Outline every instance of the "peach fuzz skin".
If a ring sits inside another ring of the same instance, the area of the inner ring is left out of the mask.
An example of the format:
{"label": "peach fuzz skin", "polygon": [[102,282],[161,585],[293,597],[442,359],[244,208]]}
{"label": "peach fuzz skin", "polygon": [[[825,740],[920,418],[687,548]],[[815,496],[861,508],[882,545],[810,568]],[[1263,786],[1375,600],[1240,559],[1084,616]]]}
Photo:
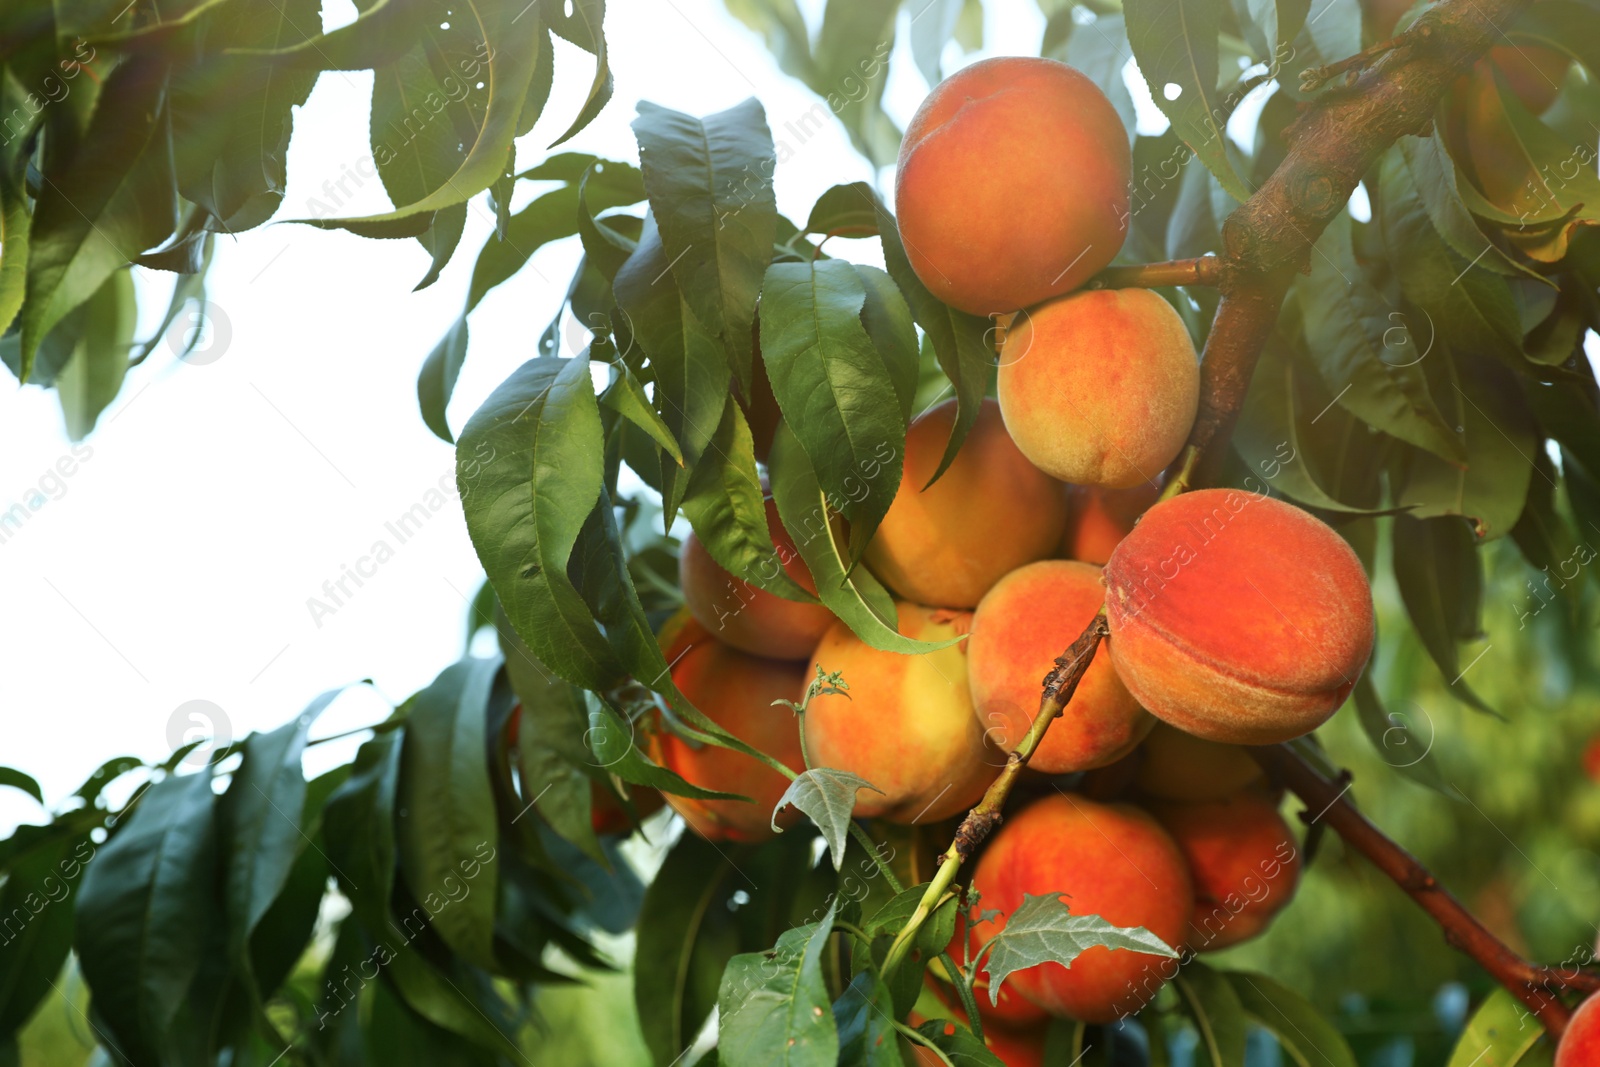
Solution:
{"label": "peach fuzz skin", "polygon": [[1303,510],[1277,500],[1232,488],[1191,491],[1155,505],[1117,548],[1105,568],[1112,662],[1133,696],[1155,716],[1191,734],[1211,741],[1258,745],[1286,741],[1306,734],[1333,714],[1349,694],[1371,654],[1375,633],[1372,597],[1364,569],[1352,549],[1329,526]]}
{"label": "peach fuzz skin", "polygon": [[921,104],[907,128],[900,151],[896,179],[896,214],[907,257],[920,280],[941,300],[976,316],[1010,312],[1077,288],[1117,256],[1127,233],[1131,163],[1128,135],[1110,101],[1086,76],[1061,62],[1041,58],[1005,57],[976,62],[941,82]]}
{"label": "peach fuzz skin", "polygon": [[1207,741],[1163,723],[1158,723],[1141,746],[1141,759],[1135,778],[1136,787],[1145,795],[1163,800],[1202,801],[1221,799],[1264,779],[1264,772],[1244,747]]}
{"label": "peach fuzz skin", "polygon": [[[805,678],[815,677],[817,669],[843,673],[849,692],[815,697],[805,714],[804,731],[812,765],[852,771],[880,791],[859,790],[855,815],[901,823],[938,821],[971,808],[997,774],[1004,760],[986,747],[982,731],[971,709],[964,643],[915,656],[872,649],[841,622],[834,625],[819,643]],[[971,616],[902,602],[897,605],[900,634],[923,641],[944,641],[964,634]]]}
{"label": "peach fuzz skin", "polygon": [[[672,638],[666,649],[668,661],[676,660],[671,677],[685,697],[715,723],[749,745],[776,758],[798,773],[804,769],[797,726],[790,709],[770,704],[774,699],[799,700],[806,683],[801,663],[760,658],[743,653],[709,636],[699,624],[689,621]],[[752,801],[700,799],[668,794],[667,802],[695,832],[708,840],[759,843],[776,835],[770,824],[774,807],[789,783],[780,773],[743,752],[687,741],[659,725],[647,738],[647,754],[656,762],[699,787],[743,795]]]}
{"label": "peach fuzz skin", "polygon": [[907,434],[903,475],[896,496],[864,556],[869,569],[896,593],[917,603],[970,610],[1007,571],[1054,554],[1067,521],[1067,501],[1062,486],[1028,461],[1008,436],[996,402],[986,399],[957,456],[938,481],[923,489],[940,464],[956,414],[956,404],[951,400],[938,405],[913,421]]}
{"label": "peach fuzz skin", "polygon": [[1127,489],[1104,489],[1093,486],[1068,486],[1069,517],[1059,553],[1062,557],[1103,566],[1122,539],[1131,531],[1138,519],[1160,496],[1160,484],[1146,482]]}
{"label": "peach fuzz skin", "polygon": [[1078,292],[1029,310],[1007,329],[998,370],[998,400],[1006,427],[1019,448],[1038,468],[1063,481],[1118,490],[1155,482],[1183,448],[1198,410],[1199,359],[1183,321],[1165,300],[1147,289]]}
{"label": "peach fuzz skin", "polygon": [[1147,808],[1175,840],[1189,865],[1196,898],[1187,936],[1187,946],[1198,952],[1221,950],[1259,935],[1295,894],[1301,863],[1298,843],[1270,795],[1263,791],[1247,790],[1224,799],[1197,803],[1154,803]]}
{"label": "peach fuzz skin", "polygon": [[1600,995],[1591,995],[1579,1005],[1572,1015],[1565,1032],[1557,1045],[1554,1058],[1554,1067],[1600,1067]]}
{"label": "peach fuzz skin", "polygon": [[[685,602],[694,618],[713,635],[737,649],[758,656],[781,659],[805,659],[834,619],[833,614],[820,604],[792,601],[758,588],[743,579],[737,579],[715,561],[699,538],[692,534],[685,541],[679,556],[679,579]],[[765,500],[768,530],[775,546],[772,558],[764,562],[771,568],[781,565],[790,578],[807,591],[815,594],[814,583],[793,542],[781,524],[771,498]]]}
{"label": "peach fuzz skin", "polygon": [[[1100,609],[1104,596],[1099,567],[1074,561],[1049,560],[1030,564],[1008,574],[987,593],[976,611],[967,647],[969,676],[975,711],[992,745],[1009,753],[1023,740],[1039,710],[1043,680],[1059,654],[1074,642]],[[1074,693],[1069,710],[1050,726],[1029,762],[1029,768],[1048,774],[1064,774],[1107,765],[1127,754],[1147,735],[1156,720],[1140,707],[1117,676],[1105,648],[1100,649]]]}
{"label": "peach fuzz skin", "polygon": [[[1008,817],[992,837],[975,870],[972,883],[980,894],[980,908],[1000,910],[1001,918],[974,927],[974,945],[980,947],[1004,928],[1005,917],[1023,903],[1025,895],[1063,894],[1073,914],[1097,914],[1117,926],[1143,926],[1176,950],[1183,940],[1194,905],[1189,871],[1175,842],[1146,812],[1124,804],[1101,804],[1075,795],[1056,793],[1042,797]],[[1050,962],[1013,973],[1004,982],[1050,1014],[1103,1024],[1139,1010],[1175,970],[1177,961],[1155,955],[1095,946],[1082,953],[1069,968]]]}

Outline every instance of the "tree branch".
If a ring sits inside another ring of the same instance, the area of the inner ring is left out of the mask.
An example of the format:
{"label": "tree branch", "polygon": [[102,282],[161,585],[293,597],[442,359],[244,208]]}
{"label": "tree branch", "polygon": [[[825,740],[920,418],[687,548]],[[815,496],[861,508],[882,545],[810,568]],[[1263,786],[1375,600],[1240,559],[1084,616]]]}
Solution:
{"label": "tree branch", "polygon": [[1492,977],[1522,1001],[1552,1035],[1559,1036],[1566,1026],[1570,1013],[1555,994],[1566,987],[1588,993],[1600,990],[1600,977],[1573,967],[1570,971],[1532,963],[1511,950],[1449,893],[1420,862],[1365,818],[1346,798],[1349,784],[1330,781],[1286,745],[1273,745],[1248,750],[1274,780],[1282,784],[1307,804],[1309,810],[1301,816],[1308,825],[1323,823],[1338,833],[1342,840],[1395,882],[1442,927],[1446,941],[1478,962]]}
{"label": "tree branch", "polygon": [[1220,261],[1215,255],[1206,255],[1197,258],[1139,265],[1107,267],[1090,279],[1084,288],[1091,289],[1114,288],[1150,288],[1185,285],[1216,286],[1221,278]]}
{"label": "tree branch", "polygon": [[1219,284],[1223,297],[1205,347],[1200,411],[1189,442],[1203,451],[1202,473],[1215,477],[1258,357],[1272,329],[1294,272],[1308,272],[1315,241],[1347,202],[1358,183],[1401,136],[1428,132],[1436,105],[1454,78],[1466,73],[1531,0],[1442,0],[1383,48],[1361,53],[1358,62],[1332,65],[1355,79],[1347,86],[1330,89],[1315,99],[1287,130],[1288,155],[1259,189],[1224,222]]}

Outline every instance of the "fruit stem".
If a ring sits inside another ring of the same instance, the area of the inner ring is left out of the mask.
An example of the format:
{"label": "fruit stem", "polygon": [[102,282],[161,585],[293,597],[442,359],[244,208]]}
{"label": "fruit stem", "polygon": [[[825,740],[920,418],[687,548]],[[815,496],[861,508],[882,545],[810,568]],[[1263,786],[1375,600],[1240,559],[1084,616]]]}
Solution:
{"label": "fruit stem", "polygon": [[1185,446],[1173,475],[1161,492],[1157,502],[1165,501],[1180,494],[1190,488],[1200,456],[1200,449],[1193,444]]}
{"label": "fruit stem", "polygon": [[1086,284],[1087,289],[1120,288],[1153,288],[1184,285],[1216,287],[1221,282],[1221,261],[1217,256],[1208,254],[1195,258],[1147,264],[1109,267],[1101,271]]}
{"label": "fruit stem", "polygon": [[1072,645],[1056,659],[1054,668],[1044,677],[1040,710],[1027,732],[977,806],[967,812],[915,911],[893,942],[883,964],[882,973],[887,979],[908,951],[912,937],[943,900],[962,865],[1002,820],[1001,810],[1010,791],[1054,719],[1062,714],[1108,631],[1103,607]]}
{"label": "fruit stem", "polygon": [[1556,994],[1567,987],[1587,994],[1600,990],[1600,977],[1575,967],[1568,970],[1531,963],[1509,948],[1436,881],[1435,877],[1414,857],[1363,816],[1346,797],[1350,784],[1332,782],[1287,746],[1279,745],[1251,748],[1250,753],[1269,774],[1308,805],[1301,818],[1308,826],[1321,822],[1333,829],[1347,845],[1361,854],[1402,889],[1443,928],[1446,941],[1470,956],[1535,1015],[1553,1037],[1560,1037],[1571,1014]]}

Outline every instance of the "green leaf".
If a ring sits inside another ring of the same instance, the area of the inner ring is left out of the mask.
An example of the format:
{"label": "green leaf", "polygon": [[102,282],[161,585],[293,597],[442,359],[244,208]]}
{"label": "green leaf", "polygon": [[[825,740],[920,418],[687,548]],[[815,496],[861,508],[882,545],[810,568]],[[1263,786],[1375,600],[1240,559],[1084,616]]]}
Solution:
{"label": "green leaf", "polygon": [[[691,467],[697,464],[717,428],[728,395],[731,372],[727,355],[714,330],[699,319],[669,273],[671,266],[664,241],[652,218],[647,218],[637,248],[619,270],[614,285],[617,301],[626,317],[628,329],[650,359],[655,379],[655,404],[681,450],[684,463]],[[669,523],[680,503],[686,484],[675,467],[663,467],[664,507]]]}
{"label": "green leaf", "polygon": [[485,45],[483,60],[471,59],[474,74],[462,73],[469,80],[480,77],[487,86],[488,98],[481,124],[476,128],[467,153],[453,173],[423,196],[389,212],[357,218],[303,220],[322,228],[348,228],[396,221],[458,205],[492,186],[505,168],[541,49],[540,12],[529,6],[491,4],[486,0],[458,0],[458,17],[475,21],[479,38]]}
{"label": "green leaf", "polygon": [[862,314],[863,324],[892,381],[903,421],[910,422],[920,376],[918,343],[912,316],[900,291],[888,274],[876,267],[857,265],[856,271],[863,285],[865,299]]}
{"label": "green leaf", "polygon": [[1052,961],[1069,967],[1076,958],[1091,947],[1102,946],[1112,950],[1121,949],[1177,959],[1178,953],[1144,927],[1118,927],[1095,915],[1072,915],[1059,893],[1039,895],[1025,893],[1023,902],[1007,918],[1005,926],[989,943],[989,953],[985,965],[989,973],[991,1004],[997,1004],[999,989],[1004,979],[1015,971]]}
{"label": "green leaf", "polygon": [[[356,19],[330,32],[283,44],[234,48],[234,55],[274,58],[286,65],[333,71],[375,68],[391,62],[404,54],[429,27],[430,18],[438,13],[434,5],[406,0],[372,0],[361,5]],[[319,18],[311,25],[321,25]]]}
{"label": "green leaf", "polygon": [[[413,896],[430,912],[433,927],[447,945],[467,961],[491,971],[495,965],[493,935],[499,837],[487,759],[486,730],[490,695],[499,660],[468,660],[450,666],[413,699],[406,727],[399,781],[397,835],[401,871]],[[465,884],[469,892],[457,897]]]}
{"label": "green leaf", "polygon": [[1247,1037],[1246,1017],[1240,998],[1226,977],[1197,961],[1191,961],[1178,972],[1173,981],[1180,995],[1182,1007],[1193,1021],[1200,1040],[1196,1052],[1196,1062],[1211,1067],[1244,1067]]}
{"label": "green leaf", "polygon": [[[952,892],[943,899],[913,935],[909,951],[898,969],[888,981],[895,1016],[902,1016],[912,1008],[923,991],[923,978],[928,962],[947,950],[953,936],[959,908],[959,897]],[[920,906],[929,884],[925,883],[902,890],[874,912],[863,925],[863,930],[871,940],[871,965],[880,969],[894,940]],[[855,957],[851,966],[857,971],[868,969],[869,960]]]}
{"label": "green leaf", "polygon": [[168,233],[159,213],[148,206],[151,179],[162,177],[145,158],[165,95],[166,77],[162,63],[134,56],[111,73],[84,138],[70,158],[46,167],[33,215],[29,238],[25,303],[21,309],[20,379],[27,383],[41,342],[69,313],[91,297],[119,269]]}
{"label": "green leaf", "polygon": [[119,756],[107,761],[94,771],[74,795],[83,799],[88,806],[93,806],[106,786],[116,779],[131,771],[145,766],[142,760],[129,756]]}
{"label": "green leaf", "polygon": [[[144,362],[165,338],[180,314],[194,302],[197,310],[190,312],[189,323],[193,328],[202,325],[205,305],[205,280],[214,256],[215,243],[213,234],[207,234],[201,250],[201,259],[194,272],[180,275],[176,281],[162,320],[146,340],[137,346],[139,350],[129,359],[130,366]],[[180,351],[180,358],[190,354],[203,337],[203,330],[189,328],[187,344]]]}
{"label": "green leaf", "polygon": [[603,487],[603,434],[587,359],[537,358],[526,363],[501,384],[470,419],[457,445],[457,474],[469,535],[512,625],[542,662],[572,683],[601,690],[615,682],[623,670],[567,574],[567,564],[579,534]]}
{"label": "green leaf", "polygon": [[0,176],[0,335],[6,332],[23,306],[29,251],[29,233],[32,217],[28,210],[26,197],[18,186],[7,176]]}
{"label": "green leaf", "polygon": [[840,512],[837,500],[823,491],[804,449],[786,423],[779,423],[768,463],[774,499],[784,526],[811,573],[822,602],[868,644],[881,650],[913,654],[935,650],[955,642],[924,642],[899,635],[897,615],[892,597],[865,568],[850,569],[832,524]]}
{"label": "green leaf", "polygon": [[228,849],[225,900],[230,952],[235,960],[244,961],[251,935],[285,885],[306,837],[300,821],[307,791],[301,764],[310,725],[342,690],[333,690],[319,696],[296,719],[272,732],[252,734],[243,744],[243,762],[233,776],[224,807]]}
{"label": "green leaf", "polygon": [[[1544,1029],[1523,1004],[1504,988],[1495,987],[1472,1015],[1451,1054],[1447,1067],[1512,1067],[1526,1060],[1541,1058],[1535,1050],[1545,1036]],[[1547,1056],[1551,1042],[1546,1039],[1542,1046]]]}
{"label": "green leaf", "polygon": [[1400,595],[1419,638],[1446,680],[1449,691],[1464,702],[1486,713],[1498,715],[1464,680],[1457,647],[1459,641],[1478,636],[1478,616],[1482,579],[1474,538],[1466,523],[1456,518],[1419,519],[1399,514],[1393,524],[1393,568]]}
{"label": "green leaf", "polygon": [[842,870],[848,833],[857,792],[863,788],[882,793],[880,789],[852,772],[823,767],[807,770],[791,781],[773,809],[772,826],[775,831],[782,831],[777,822],[777,814],[790,804],[810,817],[822,832],[831,852],[836,870]]}
{"label": "green leaf", "polygon": [[90,433],[102,411],[113,401],[120,390],[128,369],[137,315],[133,280],[130,271],[120,270],[111,275],[96,293],[73,314],[83,316],[83,325],[72,353],[54,379],[69,439],[80,442]]}
{"label": "green leaf", "polygon": [[730,394],[725,400],[721,421],[690,477],[682,506],[703,546],[729,574],[776,595],[799,602],[816,602],[815,598],[788,575],[769,531],[765,498],[755,460],[753,440],[739,403]]}
{"label": "green leaf", "polygon": [[867,970],[856,974],[832,1007],[839,1040],[839,1063],[848,1067],[903,1067],[904,1061],[900,1055],[894,1021],[894,1007],[887,987],[877,973]]}
{"label": "green leaf", "polygon": [[[1558,508],[1556,499],[1558,474],[1545,449],[1537,446],[1534,456],[1535,477],[1530,482],[1528,497],[1523,511],[1512,531],[1512,535],[1528,564],[1546,573],[1545,588],[1549,591],[1549,581],[1553,579],[1561,590],[1570,584],[1576,585],[1575,594],[1565,599],[1575,621],[1580,617],[1586,564],[1594,559],[1593,551],[1586,542],[1580,544]],[[1536,599],[1535,615],[1543,608],[1544,600]],[[1519,616],[1519,630],[1529,614],[1521,612]]]}
{"label": "green leaf", "polygon": [[[600,406],[616,412],[642,430],[680,465],[684,465],[684,458],[672,431],[654,408],[641,383],[624,361],[617,359],[607,364],[613,371],[612,382],[600,396]],[[592,359],[595,353],[591,347],[590,354]]]}
{"label": "green leaf", "polygon": [[1459,461],[1466,457],[1460,443],[1440,414],[1420,364],[1431,352],[1416,353],[1420,324],[1412,323],[1370,285],[1353,252],[1351,218],[1341,212],[1329,225],[1313,251],[1310,277],[1297,280],[1307,344],[1318,370],[1339,403],[1376,428],[1447,459]]}
{"label": "green leaf", "polygon": [[1299,994],[1273,979],[1259,973],[1236,971],[1223,974],[1237,996],[1245,1016],[1272,1033],[1298,1067],[1357,1067],[1357,1061],[1342,1033]]}
{"label": "green leaf", "polygon": [[41,788],[35,779],[21,771],[10,767],[0,766],[0,787],[9,787],[21,790],[29,795],[42,806],[44,799]]}
{"label": "green leaf", "polygon": [[990,344],[991,325],[987,320],[961,312],[941,302],[917,278],[910,265],[892,218],[885,219],[881,231],[881,240],[888,272],[904,295],[916,324],[921,326],[932,345],[939,365],[951,383],[957,403],[957,416],[940,463],[928,485],[937,480],[952,462],[976,420],[995,374],[994,351]]}
{"label": "green leaf", "polygon": [[967,1027],[941,1019],[932,1019],[917,1027],[917,1031],[943,1052],[952,1063],[966,1067],[971,1064],[980,1067],[1005,1067],[1004,1063]]}
{"label": "green leaf", "polygon": [[718,993],[718,1063],[724,1067],[769,1067],[777,1062],[792,1067],[834,1067],[838,1054],[837,1032],[820,960],[831,932],[838,905],[837,898],[820,921],[785,931],[772,951],[735,955],[727,964]]}
{"label": "green leaf", "polygon": [[601,864],[606,862],[593,828],[591,811],[594,785],[588,772],[599,773],[584,739],[588,728],[588,715],[582,691],[549,673],[512,634],[502,636],[502,647],[511,646],[507,654],[507,670],[522,708],[517,740],[517,759],[523,794],[555,832]]}
{"label": "green leaf", "polygon": [[813,55],[813,72],[806,84],[821,96],[846,129],[855,148],[877,168],[894,163],[901,141],[901,132],[885,113],[882,105],[900,0],[827,0]]}
{"label": "green leaf", "polygon": [[1411,452],[1393,487],[1397,505],[1411,508],[1413,517],[1461,516],[1470,520],[1479,538],[1492,539],[1508,535],[1522,512],[1533,473],[1532,457],[1540,439],[1513,374],[1492,360],[1459,358],[1460,368],[1443,353],[1439,370],[1449,383],[1449,391],[1440,390],[1440,404],[1461,431],[1456,435],[1466,462],[1463,466],[1445,462],[1428,453]]}
{"label": "green leaf", "polygon": [[417,383],[418,400],[423,420],[430,430],[443,441],[455,443],[446,419],[446,411],[468,349],[469,335],[467,317],[460,317],[424,361]]}
{"label": "green leaf", "polygon": [[1440,238],[1456,253],[1468,261],[1499,274],[1532,278],[1549,286],[1553,283],[1510,257],[1483,234],[1463,200],[1457,181],[1457,170],[1437,132],[1433,131],[1426,137],[1402,137],[1396,146],[1399,163],[1409,178]]}
{"label": "green leaf", "polygon": [[[1421,714],[1425,723],[1414,722],[1416,715],[1385,711],[1372,681],[1370,665],[1357,682],[1352,695],[1362,728],[1384,762],[1407,777],[1454,800],[1460,795],[1442,777],[1436,762],[1430,755],[1436,727],[1421,705],[1411,704]],[[1426,727],[1426,737],[1417,729],[1420,724]]]}
{"label": "green leaf", "polygon": [[887,402],[898,393],[888,368],[874,347],[861,318],[867,293],[853,264],[840,260],[772,264],[762,291],[761,348],[772,387],[785,422],[802,445],[823,491],[843,503],[840,509],[851,524],[851,557],[857,559],[892,501],[899,484],[907,423],[901,412]]}
{"label": "green leaf", "polygon": [[743,795],[716,791],[692,785],[675,773],[655,764],[640,749],[632,723],[601,698],[593,697],[589,700],[588,729],[584,737],[593,755],[593,763],[627,782],[690,798],[750,800]]}
{"label": "green leaf", "polygon": [[[804,233],[826,235],[843,233],[852,236],[879,235],[880,221],[884,213],[870,184],[864,181],[831,186],[817,199],[808,217]],[[940,0],[930,0],[937,5]]]}
{"label": "green leaf", "polygon": [[209,770],[192,775],[166,778],[148,789],[127,821],[89,862],[77,897],[74,947],[98,1015],[116,1036],[117,1046],[135,1062],[156,1062],[156,1051],[185,998],[205,947],[207,930],[215,917],[215,802]]}
{"label": "green leaf", "polygon": [[1122,76],[1130,51],[1125,18],[1120,14],[1098,13],[1093,23],[1082,32],[1071,34],[1063,54],[1059,52],[1051,57],[1063,60],[1090,78],[1108,97],[1127,132],[1130,142],[1135,139],[1137,116],[1132,96]]}
{"label": "green leaf", "polygon": [[[1243,202],[1251,194],[1230,164],[1225,149],[1225,130],[1220,117],[1227,113],[1218,93],[1218,36],[1221,11],[1221,0],[1189,0],[1176,6],[1156,0],[1130,0],[1124,6],[1127,31],[1134,57],[1151,90],[1154,100],[1170,120],[1175,131],[1237,201]],[[1164,87],[1176,84],[1180,93],[1169,100]]]}
{"label": "green leaf", "polygon": [[639,144],[642,171],[667,263],[689,308],[710,334],[722,339],[731,371],[744,387],[749,387],[756,302],[776,237],[776,204],[771,183],[776,153],[760,102],[752,98],[728,110],[699,119],[642,101],[633,128]]}
{"label": "green leaf", "polygon": [[596,56],[596,73],[579,113],[567,130],[549,146],[554,147],[568,140],[584,129],[612,98],[614,82],[609,62],[609,53],[602,30],[605,7],[604,0],[570,0],[571,15],[564,12],[564,0],[542,0],[546,20],[555,32]]}
{"label": "green leaf", "polygon": [[[5,916],[3,951],[0,951],[0,1035],[10,1035],[19,1030],[53,989],[72,947],[74,896],[86,866],[95,857],[96,851],[86,832],[49,835],[8,863],[5,882],[0,887],[0,916]],[[9,768],[0,768],[0,783],[25,789],[37,797],[38,791],[31,778]]]}
{"label": "green leaf", "polygon": [[329,799],[324,814],[323,831],[333,869],[355,915],[372,931],[386,931],[396,863],[395,813],[403,735],[397,731],[379,734],[361,745],[348,778]]}
{"label": "green leaf", "polygon": [[964,0],[923,0],[923,5],[913,10],[914,16],[910,26],[911,49],[914,62],[930,88],[942,81],[942,56],[946,45],[953,38],[958,20],[964,5]]}

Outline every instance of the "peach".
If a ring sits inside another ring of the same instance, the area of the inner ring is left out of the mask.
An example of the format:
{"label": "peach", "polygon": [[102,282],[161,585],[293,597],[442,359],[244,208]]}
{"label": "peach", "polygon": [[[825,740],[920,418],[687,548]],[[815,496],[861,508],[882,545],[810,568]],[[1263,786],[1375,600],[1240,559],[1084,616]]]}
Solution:
{"label": "peach", "polygon": [[1172,306],[1151,290],[1093,290],[1066,296],[1030,310],[1006,331],[998,374],[998,398],[1005,425],[1021,452],[1044,472],[1067,482],[1118,489],[1154,482],[1181,451],[1196,417],[1199,393],[1198,357],[1188,331]]}
{"label": "peach", "polygon": [[1600,1067],[1600,995],[1591,995],[1581,1003],[1573,1013],[1565,1031],[1557,1045],[1554,1057],[1554,1067]]}
{"label": "peach", "polygon": [[[1098,915],[1119,926],[1145,927],[1175,949],[1182,941],[1193,910],[1193,891],[1186,863],[1176,844],[1149,814],[1131,806],[1101,804],[1074,795],[1060,793],[1043,796],[1006,819],[979,860],[971,883],[980,893],[979,909],[999,909],[999,919],[974,927],[975,944],[985,943],[1003,929],[1007,918],[1024,900],[1024,895],[1062,894],[1074,915]],[[1101,1024],[1139,1010],[1175,970],[1178,961],[1150,954],[1095,946],[1085,951],[1068,967],[1049,962],[1011,974],[1004,982],[1050,1013]]]}
{"label": "peach", "polygon": [[[807,680],[800,663],[754,657],[715,639],[695,622],[688,622],[667,645],[673,680],[685,697],[717,725],[758,750],[767,753],[797,772],[804,770],[797,723],[790,709],[770,703],[776,699],[799,700]],[[774,808],[789,783],[782,774],[743,752],[684,739],[661,725],[648,735],[647,752],[655,762],[699,787],[748,796],[752,801],[699,799],[668,794],[667,803],[701,836],[711,841],[760,842],[772,837],[771,820]]]}
{"label": "peach", "polygon": [[1066,558],[1103,566],[1117,545],[1135,525],[1138,519],[1158,498],[1161,488],[1159,483],[1145,482],[1127,489],[1105,489],[1094,486],[1072,486],[1068,487],[1069,517],[1059,553]]}
{"label": "peach", "polygon": [[1176,842],[1189,866],[1194,886],[1194,911],[1189,923],[1188,946],[1196,951],[1211,951],[1228,947],[1259,935],[1292,898],[1297,885],[1301,861],[1295,838],[1270,795],[1249,789],[1225,799],[1196,803],[1155,803],[1148,808]]}
{"label": "peach", "polygon": [[1155,716],[1189,733],[1211,741],[1258,745],[1282,742],[1308,733],[1339,709],[1370,657],[1376,632],[1368,579],[1354,551],[1328,525],[1301,509],[1271,498],[1228,488],[1187,492],[1155,505],[1118,547],[1104,569],[1112,661],[1132,695]]}
{"label": "peach", "polygon": [[907,433],[903,474],[896,496],[863,557],[874,574],[900,595],[917,603],[971,610],[994,583],[1014,568],[1050,556],[1058,544],[1067,519],[1067,501],[1060,485],[1028,462],[1007,434],[997,404],[986,399],[957,456],[938,481],[927,487],[942,458],[957,413],[954,399],[934,407],[913,421]]}
{"label": "peach", "polygon": [[1204,740],[1159,722],[1145,739],[1135,783],[1144,794],[1160,799],[1179,801],[1203,801],[1224,798],[1264,778],[1262,769],[1243,747]]}
{"label": "peach", "polygon": [[[691,533],[684,543],[679,556],[679,579],[685,602],[697,622],[722,641],[752,655],[781,659],[807,658],[835,617],[821,604],[792,601],[759,588],[731,574],[715,561],[697,536]],[[816,588],[809,571],[780,520],[771,497],[765,500],[768,531],[774,543],[773,557],[763,563],[774,570],[779,564],[798,585],[815,595]]]}
{"label": "peach", "polygon": [[[1008,753],[1018,746],[1038,714],[1044,678],[1058,656],[1074,642],[1099,611],[1104,599],[1100,567],[1072,561],[1050,560],[1029,564],[1008,574],[986,594],[975,613],[967,646],[969,679],[975,711],[991,743]],[[1064,774],[1107,765],[1129,753],[1157,721],[1140,707],[1117,676],[1105,648],[1099,649],[1062,716],[1052,723],[1030,760],[1029,767],[1048,774]]]}
{"label": "peach", "polygon": [[[819,642],[807,678],[814,677],[817,668],[841,673],[850,691],[813,699],[804,718],[805,739],[813,765],[852,771],[882,792],[860,790],[855,813],[905,824],[944,819],[973,806],[997,774],[1000,761],[987,751],[982,730],[973,714],[964,646],[955,645],[929,653],[909,655],[873,649],[841,623],[836,623]],[[920,641],[943,641],[963,634],[971,616],[901,602],[897,606],[900,633]]]}
{"label": "peach", "polygon": [[962,69],[936,86],[912,117],[901,146],[896,177],[896,208],[901,236],[910,264],[924,285],[946,303],[976,315],[1010,312],[1077,288],[1116,256],[1127,234],[1131,161],[1128,135],[1110,101],[1088,77],[1061,62],[1041,58],[1009,57],[984,60]]}

